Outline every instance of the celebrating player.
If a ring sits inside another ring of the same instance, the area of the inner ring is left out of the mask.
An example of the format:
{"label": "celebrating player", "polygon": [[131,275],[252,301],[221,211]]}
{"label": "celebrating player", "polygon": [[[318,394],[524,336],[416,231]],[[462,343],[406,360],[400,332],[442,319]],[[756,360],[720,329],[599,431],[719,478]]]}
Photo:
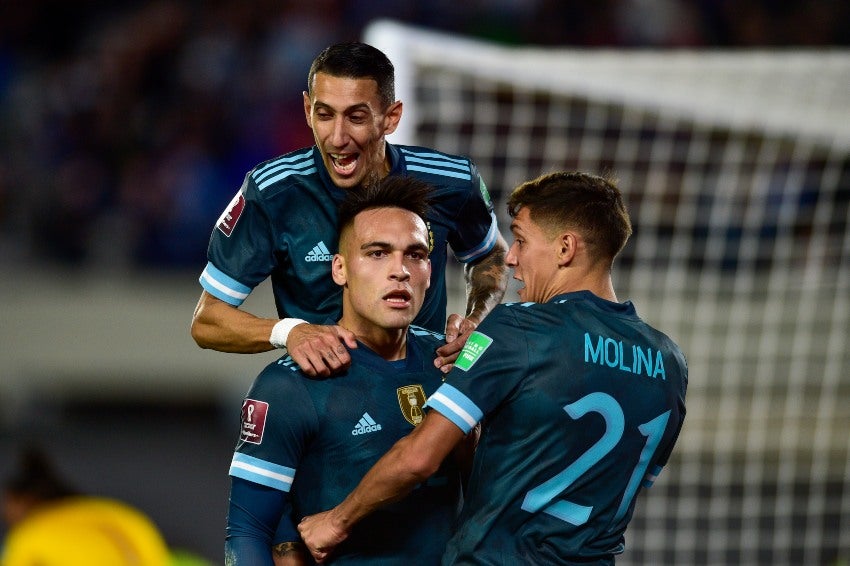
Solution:
{"label": "celebrating player", "polygon": [[[325,376],[347,367],[351,360],[348,349],[356,346],[353,334],[337,325],[319,326],[327,318],[339,318],[342,295],[328,276],[337,240],[337,208],[347,192],[391,175],[414,176],[435,187],[434,202],[425,220],[431,245],[432,282],[415,324],[446,335],[448,343],[439,349],[434,364],[447,372],[470,332],[503,297],[507,278],[504,256],[507,246],[499,232],[488,192],[471,160],[426,148],[387,144],[385,137],[395,131],[402,114],[402,102],[394,99],[394,67],[381,51],[364,43],[344,43],[329,46],[314,61],[308,74],[308,91],[304,93],[304,111],[317,144],[261,163],[246,175],[242,186],[213,231],[208,251],[209,261],[200,278],[203,291],[193,317],[191,335],[200,346],[228,352],[251,353],[285,347],[306,374]],[[455,257],[466,265],[467,301],[465,317],[453,313],[446,321],[446,285],[447,245],[451,245]],[[261,318],[238,308],[253,289],[270,275],[279,319]]]}
{"label": "celebrating player", "polygon": [[612,263],[631,234],[631,225],[618,188],[607,179],[576,172],[548,174],[518,186],[508,201],[514,239],[505,260],[523,286],[518,293],[524,302],[497,306],[470,337],[445,382],[428,400],[425,420],[386,454],[346,499],[333,510],[304,519],[298,529],[315,559],[325,561],[361,520],[387,502],[393,501],[432,474],[455,444],[483,418],[483,427],[457,531],[448,545],[443,564],[611,564],[624,547],[624,533],[633,512],[637,493],[654,479],[668,459],[684,420],[687,368],[683,353],[670,339],[641,320],[630,302],[619,303],[611,279]]}
{"label": "celebrating player", "polygon": [[[441,345],[443,337],[411,325],[422,306],[430,280],[429,237],[425,221],[426,199],[431,188],[416,179],[392,176],[361,191],[350,191],[339,212],[339,252],[332,261],[332,279],[342,290],[342,315],[337,324],[356,337],[361,346],[351,352],[353,363],[338,379],[308,379],[288,355],[271,364],[259,375],[243,403],[241,432],[230,470],[232,481],[226,543],[227,566],[272,564],[273,554],[276,565],[312,563],[294,526],[301,517],[337,505],[378,458],[422,420],[421,407],[442,382],[443,373],[431,363],[434,350]],[[414,490],[409,496],[365,520],[337,550],[337,557],[342,564],[438,564],[459,507],[460,485],[458,468],[450,461],[431,480]]]}

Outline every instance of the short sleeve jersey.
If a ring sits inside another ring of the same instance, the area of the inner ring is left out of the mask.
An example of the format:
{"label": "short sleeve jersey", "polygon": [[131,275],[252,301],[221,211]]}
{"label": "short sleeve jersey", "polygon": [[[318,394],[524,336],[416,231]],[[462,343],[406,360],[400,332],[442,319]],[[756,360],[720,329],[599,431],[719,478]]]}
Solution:
{"label": "short sleeve jersey", "polygon": [[[407,358],[398,362],[387,362],[363,345],[351,350],[352,365],[346,374],[324,380],[305,377],[288,355],[268,366],[257,378],[243,403],[241,431],[230,469],[230,475],[289,493],[295,525],[304,516],[332,508],[343,500],[378,459],[422,420],[426,398],[442,384],[442,373],[431,363],[433,352],[443,341],[443,337],[412,326],[408,335]],[[441,469],[424,484],[416,487],[406,498],[376,512],[360,523],[334,553],[334,564],[439,564],[460,506],[459,472],[449,458]]]}
{"label": "short sleeve jersey", "polygon": [[[261,164],[247,174],[242,186],[213,229],[208,249],[208,263],[199,280],[206,292],[232,305],[239,306],[256,286],[270,276],[278,314],[281,318],[294,317],[317,323],[329,317],[335,320],[341,315],[341,292],[330,276],[331,259],[337,250],[338,230],[338,208],[346,192],[334,185],[322,162],[320,153],[315,146],[293,152]],[[413,323],[437,332],[444,332],[447,301],[445,279],[448,244],[459,262],[473,262],[490,253],[499,234],[491,200],[474,164],[467,158],[449,155],[426,148],[386,144],[391,164],[390,174],[412,176],[430,184],[434,190],[434,202],[427,218],[431,246],[432,278],[422,309]]]}
{"label": "short sleeve jersey", "polygon": [[466,431],[481,420],[482,430],[458,531],[450,542],[444,564],[572,564],[571,560],[610,559],[623,550],[624,532],[633,512],[635,497],[641,487],[648,487],[667,461],[684,420],[687,367],[683,354],[672,340],[640,320],[631,303],[613,303],[585,291],[560,295],[545,303],[516,303],[497,306],[468,340],[445,384],[426,403]]}

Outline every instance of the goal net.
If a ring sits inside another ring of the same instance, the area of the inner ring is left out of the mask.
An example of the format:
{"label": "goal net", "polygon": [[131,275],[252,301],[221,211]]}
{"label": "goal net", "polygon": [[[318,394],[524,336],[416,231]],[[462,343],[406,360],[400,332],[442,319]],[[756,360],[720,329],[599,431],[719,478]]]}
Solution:
{"label": "goal net", "polygon": [[[402,127],[391,139],[471,156],[478,165],[500,213],[504,235],[511,241],[503,201],[518,182],[561,168],[615,174],[631,211],[635,234],[615,266],[614,280],[620,299],[632,299],[643,318],[675,339],[689,360],[688,415],[672,459],[653,488],[640,497],[619,564],[835,564],[850,561],[850,137],[850,51],[674,51],[508,48],[380,21],[367,28],[366,41],[384,50],[396,64],[398,97],[405,102]],[[462,305],[462,285],[452,295]],[[505,300],[517,300],[511,288]]]}

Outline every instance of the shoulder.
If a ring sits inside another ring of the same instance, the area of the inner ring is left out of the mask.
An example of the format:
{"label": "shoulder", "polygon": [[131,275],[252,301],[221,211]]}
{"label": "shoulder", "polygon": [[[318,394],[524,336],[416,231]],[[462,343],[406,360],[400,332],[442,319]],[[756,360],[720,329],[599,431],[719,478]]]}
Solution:
{"label": "shoulder", "polygon": [[431,347],[435,348],[440,346],[445,343],[445,335],[412,324],[409,328],[409,334],[415,342],[421,346],[423,350],[428,351]]}
{"label": "shoulder", "polygon": [[539,316],[541,308],[546,303],[524,302],[510,302],[497,305],[485,318],[480,325],[514,325],[520,320],[527,318],[533,318]]}
{"label": "shoulder", "polygon": [[259,194],[277,193],[286,189],[311,176],[317,177],[317,170],[313,147],[307,147],[270,159],[259,164],[246,175],[246,183],[249,179]]}
{"label": "shoulder", "polygon": [[403,161],[408,174],[436,184],[463,184],[477,181],[478,175],[477,169],[472,161],[468,157],[446,153],[430,148],[415,146],[408,146],[397,145],[392,146],[398,153],[399,158]]}
{"label": "shoulder", "polygon": [[297,363],[287,354],[277,360],[270,363],[261,371],[254,381],[251,390],[253,394],[265,394],[270,393],[276,395],[284,394],[289,395],[294,395],[305,391],[310,380],[301,370]]}

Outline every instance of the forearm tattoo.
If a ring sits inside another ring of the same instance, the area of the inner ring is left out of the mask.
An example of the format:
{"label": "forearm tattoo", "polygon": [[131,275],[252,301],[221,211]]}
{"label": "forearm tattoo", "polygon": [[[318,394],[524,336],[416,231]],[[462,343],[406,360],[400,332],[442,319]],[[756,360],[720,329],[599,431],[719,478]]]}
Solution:
{"label": "forearm tattoo", "polygon": [[489,255],[483,258],[479,262],[465,267],[465,275],[467,286],[467,302],[466,317],[479,322],[502,300],[506,289],[508,276],[508,269],[504,262],[506,253],[502,242],[498,242]]}

